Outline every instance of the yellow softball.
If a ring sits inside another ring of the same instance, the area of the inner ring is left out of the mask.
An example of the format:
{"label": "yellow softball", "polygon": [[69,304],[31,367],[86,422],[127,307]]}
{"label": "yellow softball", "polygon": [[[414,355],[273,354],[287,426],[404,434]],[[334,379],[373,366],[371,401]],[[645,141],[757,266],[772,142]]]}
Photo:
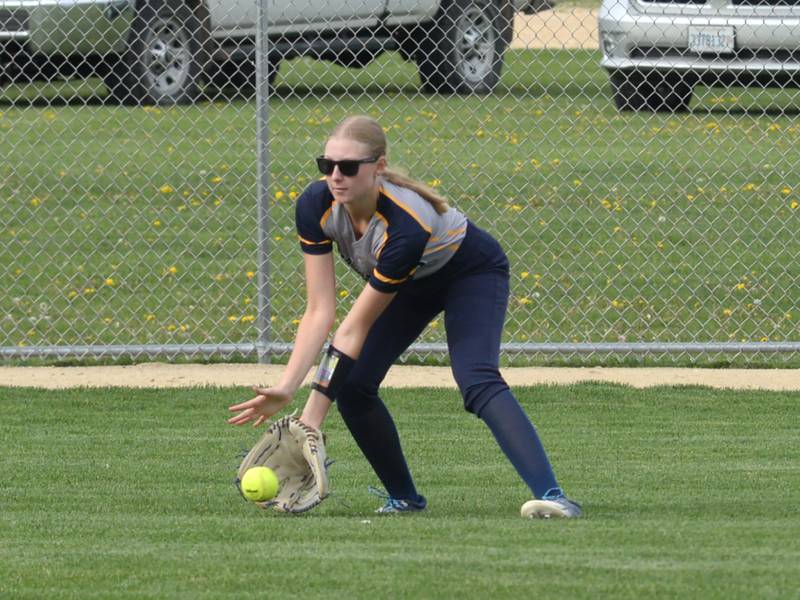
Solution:
{"label": "yellow softball", "polygon": [[267,467],[259,466],[248,469],[241,481],[241,489],[244,497],[253,502],[264,502],[272,499],[277,495],[279,488],[279,482],[277,477],[273,470]]}

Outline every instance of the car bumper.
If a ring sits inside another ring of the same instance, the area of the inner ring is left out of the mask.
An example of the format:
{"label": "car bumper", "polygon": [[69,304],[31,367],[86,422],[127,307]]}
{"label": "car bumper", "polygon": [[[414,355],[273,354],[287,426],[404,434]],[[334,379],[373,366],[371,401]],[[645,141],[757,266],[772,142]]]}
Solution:
{"label": "car bumper", "polygon": [[0,44],[17,43],[24,46],[29,54],[62,55],[67,56],[75,54],[105,54],[122,50],[133,15],[129,0],[0,0]]}
{"label": "car bumper", "polygon": [[[735,77],[763,79],[768,82],[773,74],[797,75],[800,71],[800,17],[796,8],[788,7],[783,12],[769,6],[770,11],[762,11],[757,7],[729,7],[713,8],[701,5],[647,5],[633,1],[625,2],[604,3],[598,18],[601,49],[603,53],[601,65],[609,71],[618,70],[665,71],[695,73],[702,79],[727,75]],[[733,28],[734,47],[722,54],[696,52],[689,49],[689,28]]]}

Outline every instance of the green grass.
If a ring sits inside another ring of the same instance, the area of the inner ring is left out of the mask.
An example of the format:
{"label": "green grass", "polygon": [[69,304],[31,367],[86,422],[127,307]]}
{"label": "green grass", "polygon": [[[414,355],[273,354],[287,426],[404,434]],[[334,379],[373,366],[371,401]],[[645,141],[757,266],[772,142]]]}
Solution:
{"label": "green grass", "polygon": [[[692,112],[685,115],[619,114],[613,107],[597,51],[509,51],[501,85],[488,97],[442,97],[419,95],[416,68],[389,53],[361,71],[303,59],[283,64],[270,103],[271,339],[291,342],[303,305],[299,254],[293,232],[293,198],[315,176],[312,161],[333,124],[349,112],[369,112],[391,128],[391,159],[425,181],[440,181],[440,189],[477,222],[501,237],[512,261],[512,295],[506,338],[508,342],[723,341],[798,340],[800,272],[792,247],[799,216],[800,176],[791,151],[797,144],[797,90],[698,90]],[[5,205],[1,236],[0,345],[251,342],[256,338],[256,244],[255,102],[246,98],[222,97],[191,107],[148,109],[105,106],[98,81],[9,88],[0,95],[0,129],[6,154],[0,168],[0,197]],[[345,308],[363,283],[340,271]],[[422,341],[442,341],[441,326],[423,333]]]}
{"label": "green grass", "polygon": [[301,518],[262,512],[242,500],[232,486],[238,454],[260,435],[251,428],[227,427],[225,405],[248,394],[240,389],[134,390],[115,389],[52,391],[6,388],[0,390],[0,431],[4,443],[0,500],[0,596],[10,598],[239,598],[268,596],[314,598],[483,598],[529,598],[536,596],[579,598],[794,598],[800,586],[799,460],[796,393],[714,391],[698,388],[665,388],[642,391],[616,386],[587,384],[570,387],[520,388],[517,394],[538,428],[563,486],[585,505],[586,519],[572,522],[525,522],[516,515],[528,494],[480,421],[463,412],[457,392],[425,389],[385,391],[385,399],[395,416],[418,487],[429,498],[430,510],[420,515],[381,518],[371,512],[380,501],[366,492],[377,481],[335,413],[326,424],[333,496]]}

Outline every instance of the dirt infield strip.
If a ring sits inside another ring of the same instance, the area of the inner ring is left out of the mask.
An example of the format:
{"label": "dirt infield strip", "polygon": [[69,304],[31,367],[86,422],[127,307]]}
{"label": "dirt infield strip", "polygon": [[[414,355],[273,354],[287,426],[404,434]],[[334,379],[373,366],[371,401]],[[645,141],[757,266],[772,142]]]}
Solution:
{"label": "dirt infield strip", "polygon": [[[145,363],[140,365],[99,367],[0,367],[0,386],[58,389],[81,387],[107,387],[168,388],[206,386],[239,386],[246,388],[254,384],[269,384],[276,381],[283,367],[278,365],[224,364],[202,365],[183,364]],[[553,368],[527,367],[503,369],[503,374],[510,385],[567,384],[590,381],[617,383],[639,388],[657,386],[696,385],[718,388],[777,390],[800,390],[800,370],[786,369],[703,369],[661,368]],[[384,384],[388,387],[455,387],[449,367],[395,366],[390,372]]]}

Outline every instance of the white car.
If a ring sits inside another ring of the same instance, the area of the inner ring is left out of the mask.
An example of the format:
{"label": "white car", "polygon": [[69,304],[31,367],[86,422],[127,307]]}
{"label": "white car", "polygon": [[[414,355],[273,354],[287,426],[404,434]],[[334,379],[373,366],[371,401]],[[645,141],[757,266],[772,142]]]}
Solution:
{"label": "white car", "polygon": [[[126,103],[165,104],[193,102],[198,96],[200,81],[206,79],[243,85],[253,72],[258,13],[256,0],[0,0],[0,82],[15,80],[29,81],[101,73],[112,95]],[[270,80],[274,76],[281,61],[296,56],[310,56],[354,67],[364,66],[385,50],[398,50],[406,60],[416,61],[424,90],[437,92],[486,93],[499,81],[505,51],[513,34],[514,11],[531,13],[551,7],[548,0],[268,0],[268,19]]]}
{"label": "white car", "polygon": [[609,73],[616,106],[621,110],[682,111],[688,109],[695,85],[717,86],[721,85],[796,86],[800,83],[800,3],[796,0],[683,0],[679,1],[603,0],[598,19],[603,68]]}

